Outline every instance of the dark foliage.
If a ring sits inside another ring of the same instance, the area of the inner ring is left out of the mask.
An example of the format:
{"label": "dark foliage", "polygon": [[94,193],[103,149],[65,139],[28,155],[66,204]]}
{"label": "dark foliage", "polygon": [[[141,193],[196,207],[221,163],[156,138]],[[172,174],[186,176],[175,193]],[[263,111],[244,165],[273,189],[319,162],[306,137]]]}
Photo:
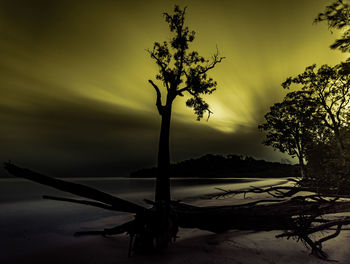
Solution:
{"label": "dark foliage", "polygon": [[335,137],[330,137],[329,141],[325,142],[319,142],[307,151],[308,161],[306,177],[302,180],[301,184],[304,186],[323,188],[327,185],[328,193],[345,194],[350,194],[350,176],[349,178],[350,170],[350,132],[347,128],[340,130],[344,146],[344,152],[339,153]]}
{"label": "dark foliage", "polygon": [[319,14],[317,18],[313,21],[316,23],[324,21],[328,23],[329,28],[332,29],[341,30],[344,34],[330,46],[333,49],[338,49],[345,53],[350,51],[350,12],[350,8],[349,4],[347,0],[337,0],[330,5],[326,7],[324,12]]}
{"label": "dark foliage", "polygon": [[225,58],[220,56],[218,50],[213,55],[210,59],[200,56],[197,51],[190,51],[190,45],[195,39],[196,32],[189,29],[185,24],[186,7],[183,9],[176,5],[173,14],[163,13],[166,22],[168,23],[171,34],[170,42],[164,41],[163,43],[155,42],[152,50],[148,50],[151,57],[155,61],[159,68],[159,72],[156,76],[157,80],[161,81],[162,85],[166,90],[166,96],[167,100],[166,105],[162,105],[160,98],[161,96],[161,90],[153,81],[149,81],[156,91],[157,95],[157,109],[162,116],[165,110],[177,96],[189,95],[190,97],[186,102],[187,106],[193,108],[199,121],[207,110],[210,115],[209,105],[202,99],[201,95],[211,94],[216,90],[217,84],[212,78],[208,76],[208,72]]}
{"label": "dark foliage", "polygon": [[[171,165],[171,177],[177,178],[186,177],[211,178],[240,177],[262,178],[279,177],[295,177],[299,176],[298,171],[298,165],[283,164],[276,162],[270,162],[262,160],[257,160],[251,157],[247,157],[236,155],[229,155],[225,156],[208,154],[199,158],[182,161]],[[150,168],[148,169],[142,169],[130,174],[131,177],[148,178],[156,177],[156,168]]]}
{"label": "dark foliage", "polygon": [[318,111],[318,106],[317,101],[312,98],[312,93],[308,91],[295,91],[287,94],[281,103],[276,103],[270,107],[270,111],[265,116],[266,123],[262,124],[258,126],[259,129],[266,132],[266,137],[263,143],[267,146],[271,146],[283,153],[286,153],[293,157],[297,156],[301,170],[301,177],[304,173],[304,165],[306,158],[306,150],[307,148],[315,137],[319,128],[318,123],[323,120],[323,114]]}

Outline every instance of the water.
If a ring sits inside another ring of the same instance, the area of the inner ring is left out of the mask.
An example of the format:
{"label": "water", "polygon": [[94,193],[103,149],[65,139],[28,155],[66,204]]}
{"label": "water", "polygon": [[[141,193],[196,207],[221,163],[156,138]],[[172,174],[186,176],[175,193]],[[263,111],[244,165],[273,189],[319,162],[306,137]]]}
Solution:
{"label": "water", "polygon": [[[182,200],[191,197],[195,197],[216,192],[215,188],[232,189],[240,189],[249,187],[250,185],[273,184],[280,181],[280,179],[232,178],[213,178],[209,179],[191,178],[171,179],[172,198],[176,200],[180,199]],[[137,203],[142,203],[143,199],[153,199],[154,193],[154,179],[148,179],[113,178],[65,178],[64,180],[83,184],[103,191],[119,197],[131,200]],[[42,200],[42,195],[73,197],[71,194],[56,190],[56,189],[38,184],[25,179],[11,178],[6,179],[0,179],[0,206],[4,203],[25,202]]]}
{"label": "water", "polygon": [[[48,195],[64,197],[73,197],[75,196],[23,179],[11,178],[9,179],[0,179],[0,263],[12,256],[19,254],[23,255],[49,248],[60,246],[78,240],[72,236],[76,230],[99,230],[117,225],[125,214],[84,205],[42,199],[42,195]],[[283,179],[175,179],[171,181],[172,191],[172,199],[177,200],[188,200],[215,192],[217,188],[234,190],[247,188],[252,185],[257,186],[273,185],[284,181]],[[78,178],[68,180],[87,185],[145,206],[143,199],[153,199],[154,193],[154,179],[105,178]]]}

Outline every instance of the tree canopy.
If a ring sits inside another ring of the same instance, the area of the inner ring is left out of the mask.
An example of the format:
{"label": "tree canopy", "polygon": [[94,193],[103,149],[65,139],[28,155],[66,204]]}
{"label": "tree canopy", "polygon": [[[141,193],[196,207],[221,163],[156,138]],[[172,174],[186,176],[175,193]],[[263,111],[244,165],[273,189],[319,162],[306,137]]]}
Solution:
{"label": "tree canopy", "polygon": [[336,39],[334,43],[330,46],[333,49],[338,49],[343,52],[350,52],[350,18],[349,20],[350,12],[350,8],[349,3],[345,0],[337,0],[326,7],[324,12],[319,14],[314,21],[316,23],[320,22],[325,21],[327,22],[330,29],[336,29],[342,31],[342,36],[338,39]]}
{"label": "tree canopy", "polygon": [[307,147],[315,136],[318,124],[322,117],[322,115],[317,112],[317,105],[316,101],[312,99],[310,91],[295,91],[287,94],[281,103],[276,103],[270,107],[270,111],[265,116],[266,123],[262,124],[258,126],[259,129],[267,132],[266,137],[263,143],[291,156],[297,156],[302,170],[301,172],[303,175],[303,168],[306,156],[306,149]]}
{"label": "tree canopy", "polygon": [[299,85],[302,91],[309,92],[312,98],[317,104],[318,111],[322,113],[323,120],[323,124],[332,131],[334,132],[340,151],[343,151],[344,147],[340,133],[341,128],[345,125],[345,115],[349,108],[350,95],[349,74],[344,74],[341,69],[340,64],[333,67],[326,65],[322,65],[317,71],[315,64],[306,68],[304,72],[295,77],[290,77],[281,85],[288,90],[293,83]]}
{"label": "tree canopy", "polygon": [[[154,59],[159,68],[159,72],[156,76],[157,80],[161,81],[167,92],[167,100],[173,101],[177,95],[182,96],[186,92],[192,97],[186,101],[186,105],[193,108],[198,120],[202,118],[206,110],[210,115],[209,105],[202,99],[201,95],[206,94],[210,94],[216,90],[217,82],[207,75],[208,71],[212,69],[225,58],[219,56],[218,48],[211,59],[201,57],[197,51],[189,51],[189,45],[195,40],[195,31],[191,31],[185,24],[185,19],[186,7],[182,10],[176,4],[173,14],[164,13],[165,20],[168,24],[172,36],[169,42],[155,42],[152,50],[148,50],[152,59]],[[161,92],[157,85],[151,79],[150,82],[155,89],[157,94],[157,109],[161,115],[164,110],[161,100]]]}
{"label": "tree canopy", "polygon": [[[189,29],[185,24],[186,7],[182,9],[176,5],[172,14],[163,13],[165,20],[169,27],[171,35],[170,41],[155,42],[152,49],[147,50],[158,67],[158,72],[155,79],[162,84],[163,89],[160,89],[158,85],[152,80],[148,80],[156,92],[156,104],[158,112],[161,117],[161,124],[158,151],[157,176],[155,198],[156,202],[164,202],[169,204],[170,200],[170,182],[169,177],[170,173],[170,161],[169,144],[172,104],[177,96],[182,96],[186,93],[191,97],[186,101],[186,105],[193,108],[199,121],[207,110],[209,119],[210,114],[209,105],[203,100],[202,95],[212,93],[216,90],[217,84],[212,78],[208,76],[208,72],[225,58],[219,56],[218,48],[210,60],[205,58],[196,51],[190,51],[190,44],[195,40],[195,32]],[[165,102],[162,102],[162,90],[166,97]]]}
{"label": "tree canopy", "polygon": [[[306,67],[305,71],[295,77],[288,77],[281,87],[288,89],[292,88],[294,92],[288,93],[282,102],[274,104],[265,116],[267,122],[258,128],[268,131],[264,143],[292,156],[298,156],[300,165],[304,162],[304,157],[307,162],[307,174],[303,181],[313,186],[319,184],[319,186],[326,185],[339,191],[350,182],[348,178],[350,167],[347,165],[350,159],[349,146],[349,124],[350,90],[350,58],[345,62],[341,62],[336,66],[323,65],[317,68],[315,64]],[[334,42],[330,47],[345,53],[350,51],[350,6],[348,0],[336,0],[331,4],[326,6],[325,10],[315,18],[314,23],[327,22],[330,30],[337,30],[341,32],[341,37]]]}

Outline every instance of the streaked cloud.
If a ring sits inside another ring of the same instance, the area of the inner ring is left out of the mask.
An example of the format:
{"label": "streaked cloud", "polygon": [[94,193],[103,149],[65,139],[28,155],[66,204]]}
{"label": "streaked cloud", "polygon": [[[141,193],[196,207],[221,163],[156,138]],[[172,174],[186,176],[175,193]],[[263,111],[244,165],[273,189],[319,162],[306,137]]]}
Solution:
{"label": "streaked cloud", "polygon": [[[42,161],[53,167],[60,163],[83,166],[93,163],[99,164],[126,164],[151,165],[155,162],[159,124],[155,103],[155,95],[147,80],[155,76],[157,69],[145,50],[152,47],[154,41],[161,41],[169,39],[168,29],[162,17],[162,12],[172,10],[175,1],[89,1],[0,0],[0,79],[0,123],[1,159],[11,159],[38,164]],[[345,59],[345,55],[328,48],[336,36],[329,33],[326,25],[312,25],[313,18],[330,2],[317,0],[279,1],[275,0],[259,1],[188,1],[183,0],[175,2],[188,8],[188,25],[197,32],[193,48],[208,57],[215,51],[216,44],[226,59],[213,70],[211,75],[218,83],[218,90],[206,99],[214,113],[208,121],[196,122],[192,110],[185,107],[185,98],[178,98],[174,105],[172,140],[172,152],[174,160],[207,153],[240,153],[278,160],[280,155],[260,145],[261,136],[256,128],[271,104],[283,98],[284,92],[279,84],[288,76],[297,74],[310,64],[336,63]]]}

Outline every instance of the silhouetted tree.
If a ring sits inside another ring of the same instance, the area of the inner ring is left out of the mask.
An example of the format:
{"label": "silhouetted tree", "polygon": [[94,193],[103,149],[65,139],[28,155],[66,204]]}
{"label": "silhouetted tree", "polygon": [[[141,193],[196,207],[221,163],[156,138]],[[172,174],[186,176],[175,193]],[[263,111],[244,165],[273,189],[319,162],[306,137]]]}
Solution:
{"label": "silhouetted tree", "polygon": [[[313,144],[312,148],[307,149],[307,156],[308,160],[307,169],[307,175],[303,179],[302,185],[307,186],[321,188],[327,187],[328,188],[327,192],[340,194],[349,193],[349,186],[350,182],[348,161],[349,163],[349,157],[346,147],[342,157],[339,156],[339,150],[338,150],[335,137],[331,135],[328,142],[318,142]],[[347,147],[349,145],[343,144]]]}
{"label": "silhouetted tree", "polygon": [[[317,70],[315,65],[310,66],[301,74],[293,78],[290,77],[282,84],[284,88],[289,88],[293,83],[301,86],[302,91],[308,91],[316,104],[317,113],[323,118],[316,125],[317,131],[305,153],[308,162],[307,167],[307,177],[304,177],[303,184],[315,187],[327,186],[337,192],[341,191],[341,186],[349,183],[348,176],[350,169],[347,165],[349,158],[347,149],[349,145],[344,140],[347,130],[348,121],[346,115],[348,111],[349,97],[349,85],[350,59],[333,67],[327,65],[323,65]],[[326,21],[331,30],[335,29],[342,32],[342,36],[331,45],[331,49],[337,49],[343,52],[350,52],[350,34],[349,13],[350,9],[347,0],[335,0],[332,4],[326,7],[324,12],[319,14],[314,21],[316,23]]]}
{"label": "silhouetted tree", "polygon": [[342,36],[333,43],[330,47],[333,49],[338,49],[343,52],[350,52],[350,8],[348,0],[337,0],[330,5],[326,7],[324,12],[319,14],[314,21],[316,23],[320,22],[325,21],[327,22],[330,29],[337,29],[343,32]]}
{"label": "silhouetted tree", "polygon": [[281,85],[285,88],[288,89],[293,83],[301,86],[302,91],[309,92],[311,96],[318,106],[318,111],[323,115],[323,124],[333,132],[336,140],[339,152],[343,157],[344,149],[341,133],[341,129],[345,124],[345,114],[348,110],[350,97],[349,74],[344,74],[341,69],[340,65],[332,67],[325,65],[321,66],[316,72],[316,65],[314,65],[307,67],[304,72],[296,77],[290,77]]}
{"label": "silhouetted tree", "polygon": [[[252,193],[256,194],[267,193],[276,198],[233,205],[199,207],[175,201],[170,201],[169,171],[169,137],[172,101],[178,96],[186,92],[192,96],[186,103],[188,107],[193,107],[198,119],[202,118],[205,111],[211,113],[206,103],[202,100],[201,95],[213,93],[217,83],[207,76],[207,72],[224,59],[216,52],[211,60],[206,60],[195,52],[188,52],[188,44],[194,40],[194,33],[184,26],[185,11],[176,6],[173,15],[163,14],[174,36],[170,41],[170,49],[167,42],[155,43],[153,49],[148,51],[159,67],[159,73],[156,77],[165,87],[166,97],[165,104],[162,104],[160,88],[151,80],[149,81],[156,91],[157,97],[156,103],[158,111],[162,118],[158,158],[158,172],[156,186],[156,202],[144,200],[153,206],[149,209],[85,185],[59,180],[15,165],[10,162],[5,163],[5,169],[11,174],[88,199],[84,200],[64,197],[45,196],[43,198],[87,205],[109,210],[134,214],[134,219],[117,226],[101,230],[77,232],[75,236],[90,235],[100,235],[107,236],[125,233],[130,234],[129,257],[135,249],[148,252],[154,245],[166,245],[171,238],[176,239],[178,228],[196,228],[212,232],[219,233],[232,229],[261,231],[286,230],[279,237],[296,238],[310,247],[313,254],[322,259],[328,259],[327,255],[322,249],[322,243],[338,236],[343,226],[350,224],[350,217],[332,217],[335,213],[350,212],[350,202],[337,200],[339,195],[335,195],[336,199],[329,199],[330,186],[307,186],[281,186],[259,187],[246,190],[223,190],[222,194],[216,194],[215,197]],[[284,85],[286,89],[293,83],[302,85],[302,91],[289,93],[282,103],[274,105],[267,117],[266,130],[272,133],[270,144],[281,150],[298,153],[303,162],[303,146],[310,133],[318,129],[309,130],[309,125],[312,120],[318,120],[314,113],[321,114],[323,123],[335,133],[340,134],[345,119],[343,115],[348,105],[348,75],[339,76],[340,70],[324,65],[315,73],[314,66],[308,67],[304,73],[295,78],[288,78]],[[263,168],[264,162],[249,158],[231,156],[228,162],[232,164],[243,163],[254,171]],[[220,167],[228,161],[223,157],[210,155],[199,159],[200,165],[211,160]],[[334,233],[315,239],[318,233],[334,229]],[[326,148],[318,153],[325,154],[327,161],[334,155]],[[339,143],[350,144],[350,132]],[[349,176],[349,170],[343,170],[341,176]],[[343,182],[350,186],[350,180],[346,182],[337,181],[338,185]],[[305,192],[316,192],[306,196]],[[305,193],[301,196],[295,196],[301,192]],[[275,143],[275,139],[281,141]],[[335,170],[329,170],[330,174]],[[343,149],[341,144],[337,144]]]}
{"label": "silhouetted tree", "polygon": [[[350,52],[350,6],[348,0],[337,0],[330,5],[326,7],[324,12],[319,14],[315,19],[314,22],[317,23],[324,21],[328,23],[329,28],[338,30],[343,33],[340,38],[335,40],[335,42],[329,47],[332,49],[337,49],[343,52]],[[350,74],[350,57],[346,61],[341,63],[342,71],[346,74]]]}
{"label": "silhouetted tree", "polygon": [[259,129],[267,132],[266,137],[263,143],[276,149],[293,157],[297,156],[300,167],[301,176],[304,177],[306,152],[307,145],[313,140],[318,129],[317,127],[320,120],[322,120],[322,115],[317,112],[317,103],[310,96],[310,92],[306,91],[295,91],[287,94],[281,103],[277,103],[270,107],[270,111],[265,115],[266,123],[258,126]]}
{"label": "silhouetted tree", "polygon": [[156,63],[159,68],[159,72],[155,77],[161,83],[164,88],[166,98],[163,105],[161,97],[162,95],[161,90],[158,85],[151,80],[148,82],[154,87],[157,96],[156,101],[157,110],[161,117],[161,124],[158,154],[158,172],[156,182],[156,186],[155,197],[156,203],[168,203],[170,200],[170,190],[169,171],[170,165],[169,144],[170,126],[172,107],[172,103],[177,96],[183,96],[184,93],[188,93],[192,97],[186,101],[186,105],[193,108],[198,120],[201,119],[206,110],[210,116],[209,106],[201,97],[202,94],[210,94],[215,91],[217,83],[212,78],[208,77],[207,72],[215,67],[217,63],[221,62],[223,58],[218,55],[218,49],[211,59],[207,59],[201,56],[195,51],[189,52],[189,44],[195,40],[195,32],[190,30],[185,24],[185,17],[186,7],[182,10],[179,6],[175,6],[173,14],[164,13],[165,20],[168,24],[172,36],[169,42],[164,41],[163,43],[155,42],[152,50],[148,50],[151,57]]}

